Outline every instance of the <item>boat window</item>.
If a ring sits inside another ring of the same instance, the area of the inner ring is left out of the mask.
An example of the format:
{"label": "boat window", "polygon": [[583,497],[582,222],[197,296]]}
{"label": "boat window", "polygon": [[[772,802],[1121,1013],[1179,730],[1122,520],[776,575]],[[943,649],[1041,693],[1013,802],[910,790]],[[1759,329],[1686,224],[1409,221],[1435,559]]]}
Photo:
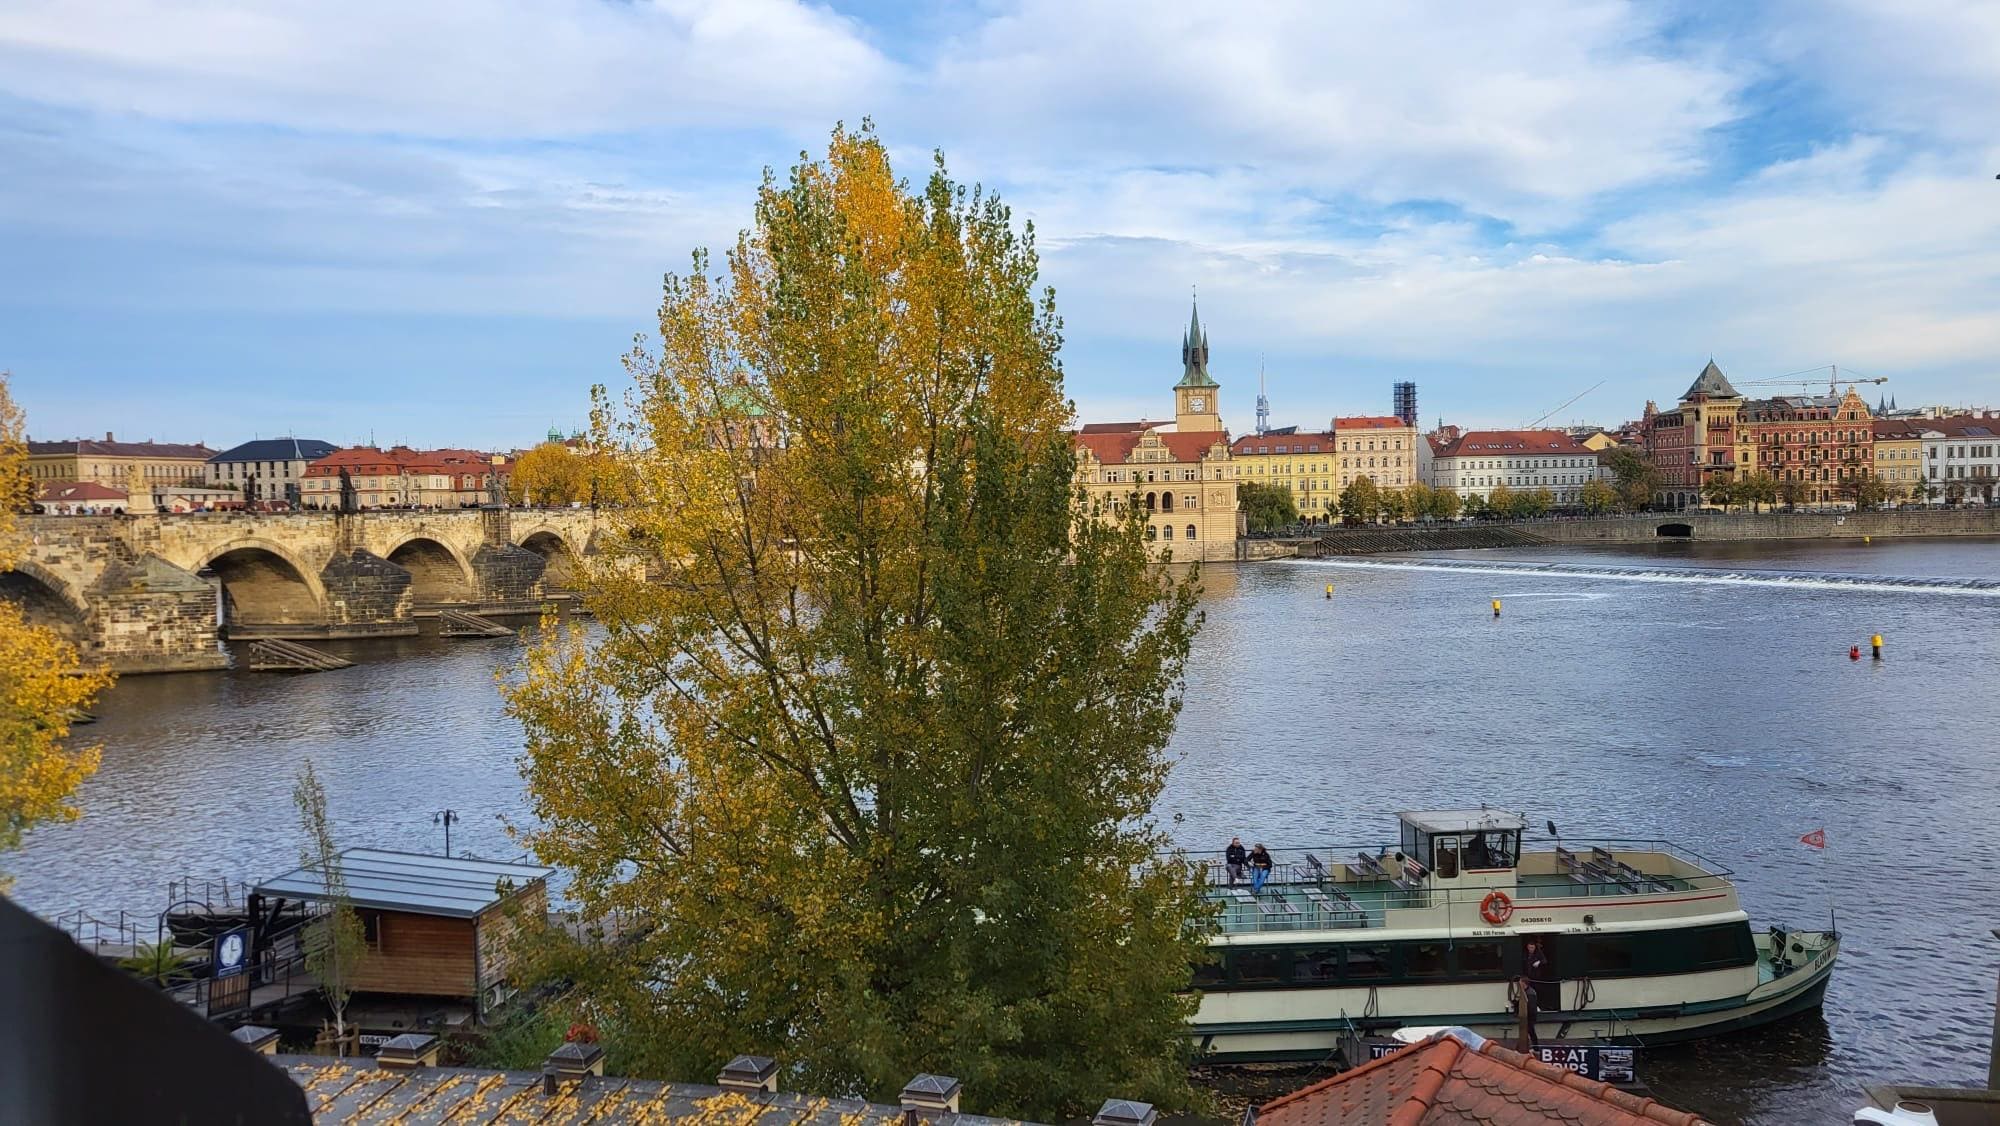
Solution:
{"label": "boat window", "polygon": [[1345,951],[1345,978],[1352,980],[1382,979],[1391,976],[1392,948],[1385,944],[1369,945],[1349,945]]}
{"label": "boat window", "polygon": [[1469,870],[1489,870],[1514,868],[1518,852],[1518,830],[1488,830],[1475,833],[1464,844],[1464,865]]}
{"label": "boat window", "polygon": [[1703,969],[1749,964],[1755,961],[1754,940],[1749,939],[1748,923],[1734,923],[1703,928],[1692,936],[1692,952],[1696,968]]}
{"label": "boat window", "polygon": [[1301,982],[1326,982],[1335,980],[1339,977],[1340,951],[1338,947],[1300,950],[1296,953],[1293,970],[1293,980]]}
{"label": "boat window", "polygon": [[1433,839],[1433,854],[1436,860],[1433,869],[1436,876],[1443,878],[1455,878],[1458,874],[1458,850],[1459,838],[1452,836],[1440,836]]}
{"label": "boat window", "polygon": [[1585,971],[1592,976],[1633,972],[1636,966],[1637,956],[1636,943],[1633,937],[1622,935],[1592,936],[1586,943]]}
{"label": "boat window", "polygon": [[1232,951],[1229,959],[1232,977],[1237,984],[1246,985],[1276,984],[1282,981],[1281,975],[1284,965],[1284,955],[1281,951],[1266,949],[1241,949]]}
{"label": "boat window", "polygon": [[1444,977],[1447,969],[1447,955],[1445,943],[1440,942],[1420,942],[1406,945],[1404,951],[1404,974],[1411,978],[1423,978]]}
{"label": "boat window", "polygon": [[1502,944],[1497,942],[1458,943],[1456,947],[1457,969],[1462,976],[1498,977],[1504,975],[1505,952]]}

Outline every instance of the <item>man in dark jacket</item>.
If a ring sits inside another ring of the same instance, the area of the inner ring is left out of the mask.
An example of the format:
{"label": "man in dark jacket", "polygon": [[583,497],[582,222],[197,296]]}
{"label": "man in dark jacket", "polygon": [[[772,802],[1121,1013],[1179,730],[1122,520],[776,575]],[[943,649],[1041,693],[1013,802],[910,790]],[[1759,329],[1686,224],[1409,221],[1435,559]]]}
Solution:
{"label": "man in dark jacket", "polygon": [[1242,880],[1247,862],[1247,853],[1240,841],[1240,837],[1233,837],[1225,852],[1225,862],[1229,885],[1234,886]]}

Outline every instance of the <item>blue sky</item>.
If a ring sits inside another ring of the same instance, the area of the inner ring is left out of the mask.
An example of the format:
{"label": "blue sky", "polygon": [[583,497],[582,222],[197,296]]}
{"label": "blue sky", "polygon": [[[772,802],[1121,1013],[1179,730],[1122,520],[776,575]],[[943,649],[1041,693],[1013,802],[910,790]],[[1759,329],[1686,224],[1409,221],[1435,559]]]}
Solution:
{"label": "blue sky", "polygon": [[1416,379],[1424,421],[1517,425],[1602,379],[1605,384],[1557,419],[1616,422],[1681,391],[1711,354],[1741,381],[1831,364],[1884,377],[1901,402],[2000,403],[2000,7],[1987,3],[1640,4],[1555,0],[1529,5],[1108,3],[1002,0],[920,9],[905,4],[652,0],[351,0],[345,4],[11,0],[0,11],[0,347],[36,437],[98,434],[229,444],[261,434],[510,448],[584,420],[591,383],[621,384],[620,355],[651,320],[661,274],[746,226],[758,170],[822,148],[832,122],[872,116],[904,169],[919,174],[932,147],[1034,221],[1067,330],[1068,385],[1084,419],[1167,414],[1190,287],[1198,287],[1231,428],[1249,428],[1261,356],[1278,424],[1386,411],[1393,380]]}

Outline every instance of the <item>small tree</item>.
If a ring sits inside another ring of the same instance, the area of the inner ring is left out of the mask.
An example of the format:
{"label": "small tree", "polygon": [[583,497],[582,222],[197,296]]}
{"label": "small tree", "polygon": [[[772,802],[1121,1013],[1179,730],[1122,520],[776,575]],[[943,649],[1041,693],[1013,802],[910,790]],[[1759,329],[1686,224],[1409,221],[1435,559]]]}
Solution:
{"label": "small tree", "polygon": [[1618,446],[1604,451],[1603,462],[1612,472],[1614,485],[1629,510],[1637,511],[1649,506],[1658,490],[1660,479],[1659,470],[1642,450],[1629,446]]}
{"label": "small tree", "polygon": [[1455,520],[1460,513],[1463,503],[1458,493],[1450,489],[1437,488],[1432,491],[1430,511],[1432,515],[1441,520]]}
{"label": "small tree", "polygon": [[1709,479],[1703,487],[1703,496],[1708,503],[1726,509],[1739,502],[1737,484],[1731,477],[1716,476]]}
{"label": "small tree", "polygon": [[365,934],[348,894],[339,854],[331,830],[324,787],[318,779],[310,758],[305,761],[298,774],[293,794],[305,840],[301,853],[303,866],[322,875],[327,911],[311,925],[305,936],[306,966],[318,981],[333,1018],[336,1056],[344,1054],[346,1039],[345,1013],[366,948]]}
{"label": "small tree", "polygon": [[1246,527],[1251,531],[1263,531],[1298,523],[1299,516],[1294,499],[1288,487],[1265,485],[1257,483],[1243,483],[1238,486],[1239,509],[1244,513]]}
{"label": "small tree", "polygon": [[1798,503],[1803,497],[1805,490],[1803,483],[1790,475],[1777,482],[1776,491],[1777,499],[1789,510],[1795,509]]}
{"label": "small tree", "polygon": [[1485,499],[1484,508],[1489,514],[1499,518],[1512,518],[1515,514],[1517,493],[1503,482],[1493,487]]}
{"label": "small tree", "polygon": [[1779,496],[1779,483],[1771,474],[1759,472],[1746,475],[1737,483],[1736,496],[1739,503],[1750,505],[1754,514],[1760,504],[1774,504]]}
{"label": "small tree", "polygon": [[1585,483],[1579,491],[1579,502],[1586,512],[1595,515],[1609,513],[1619,502],[1619,494],[1608,482],[1594,479]]}
{"label": "small tree", "polygon": [[1362,474],[1346,487],[1340,495],[1339,508],[1343,516],[1355,521],[1364,522],[1372,520],[1378,508],[1378,490],[1371,477]]}

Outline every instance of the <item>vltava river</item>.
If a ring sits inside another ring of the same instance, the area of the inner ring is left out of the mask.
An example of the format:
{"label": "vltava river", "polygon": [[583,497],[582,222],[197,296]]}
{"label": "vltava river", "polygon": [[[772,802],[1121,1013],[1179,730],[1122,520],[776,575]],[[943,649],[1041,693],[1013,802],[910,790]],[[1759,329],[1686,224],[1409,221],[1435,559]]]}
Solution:
{"label": "vltava river", "polygon": [[[1815,927],[1835,908],[1846,943],[1823,1013],[1762,1032],[1644,1054],[1641,1071],[1664,1100],[1723,1122],[1844,1122],[1864,1081],[1972,1082],[1983,1079],[2000,947],[2000,812],[1993,783],[2000,741],[2000,589],[1939,580],[2000,578],[2000,543],[1958,540],[1864,544],[1666,545],[1657,550],[1498,552],[1212,568],[1162,815],[1189,847],[1218,848],[1234,833],[1275,846],[1389,841],[1397,809],[1490,803],[1555,821],[1567,837],[1667,837],[1734,868],[1754,923]],[[40,830],[5,863],[19,877],[16,896],[37,911],[158,912],[169,876],[263,877],[293,866],[300,843],[289,795],[297,764],[311,756],[326,782],[343,842],[435,852],[443,842],[432,813],[455,808],[454,850],[517,856],[503,822],[528,817],[516,768],[520,731],[502,714],[493,679],[518,654],[518,642],[411,639],[344,647],[357,668],[306,677],[227,673],[128,678],[80,733],[104,744],[104,767],[85,789],[81,822]],[[1828,571],[1922,580],[1878,585],[1815,577]],[[1796,839],[1823,826],[1830,846],[1820,854]],[[1885,635],[1887,661],[1865,659],[1870,634]],[[1519,565],[1539,558],[1565,565],[1547,572]]]}

